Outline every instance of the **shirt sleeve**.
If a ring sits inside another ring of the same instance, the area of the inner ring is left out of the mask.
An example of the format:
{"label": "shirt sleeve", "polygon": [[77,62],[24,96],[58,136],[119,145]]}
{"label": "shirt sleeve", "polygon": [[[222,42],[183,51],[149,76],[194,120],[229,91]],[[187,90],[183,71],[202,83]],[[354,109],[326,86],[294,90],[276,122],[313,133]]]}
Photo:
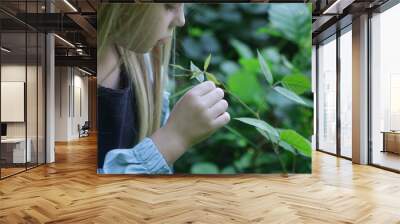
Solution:
{"label": "shirt sleeve", "polygon": [[162,124],[160,125],[164,126],[166,123],[168,119],[170,114],[169,103],[169,99],[170,93],[166,91],[164,91],[163,96],[162,114],[161,122]]}
{"label": "shirt sleeve", "polygon": [[173,168],[169,166],[157,147],[154,143],[151,138],[146,137],[140,142],[132,148],[126,149],[113,149],[107,153],[104,161],[103,170],[99,173],[110,174],[173,174]]}
{"label": "shirt sleeve", "polygon": [[[140,142],[132,148],[126,149],[114,149],[108,152],[105,157],[103,168],[98,170],[98,173],[103,174],[173,174],[174,171],[172,166],[169,166],[165,159],[156,146],[152,139],[147,137]],[[161,121],[161,125],[164,126],[165,125],[170,113],[169,104],[169,100],[170,92],[164,91],[163,95],[162,116]]]}

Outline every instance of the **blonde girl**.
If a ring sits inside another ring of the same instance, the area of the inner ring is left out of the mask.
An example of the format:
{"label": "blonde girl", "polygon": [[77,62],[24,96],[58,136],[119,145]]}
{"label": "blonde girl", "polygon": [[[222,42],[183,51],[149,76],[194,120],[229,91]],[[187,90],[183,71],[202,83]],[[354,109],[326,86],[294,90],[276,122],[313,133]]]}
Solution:
{"label": "blonde girl", "polygon": [[190,147],[206,138],[229,122],[231,116],[226,112],[228,105],[224,98],[224,92],[209,81],[204,82],[195,86],[183,95],[170,112],[168,98],[169,93],[164,90],[167,78],[171,47],[171,42],[175,27],[180,27],[185,24],[184,7],[183,3],[152,3],[114,4],[101,4],[98,13],[98,149],[98,173],[104,173],[169,174],[173,173],[173,163]]}

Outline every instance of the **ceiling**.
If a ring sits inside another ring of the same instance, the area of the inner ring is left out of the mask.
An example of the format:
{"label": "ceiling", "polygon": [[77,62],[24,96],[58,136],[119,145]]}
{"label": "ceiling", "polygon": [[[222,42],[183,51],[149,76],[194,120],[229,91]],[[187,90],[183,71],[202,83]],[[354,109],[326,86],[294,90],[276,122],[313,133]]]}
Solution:
{"label": "ceiling", "polygon": [[312,0],[310,1],[313,5],[312,30],[314,44],[318,43],[320,40],[325,38],[335,32],[338,27],[340,29],[352,23],[352,17],[371,11],[377,8],[389,0]]}
{"label": "ceiling", "polygon": [[[47,0],[48,3],[46,8],[45,0],[0,0],[0,18],[2,33],[2,45],[13,50],[8,56],[8,58],[22,58],[26,54],[30,55],[36,53],[36,40],[31,43],[33,36],[29,34],[27,40],[25,40],[25,31],[54,32],[59,36],[55,40],[56,65],[64,65],[79,66],[95,73],[97,65],[96,60],[96,46],[97,42],[96,19],[97,6],[99,2],[106,2],[105,0]],[[361,12],[375,8],[388,0],[288,0],[272,0],[271,2],[303,2],[312,3],[313,13],[312,21],[313,25],[312,31],[314,44],[330,30],[334,33],[336,28],[332,28],[339,21],[351,21],[351,17],[355,16]],[[131,0],[108,0],[107,2],[133,2]],[[26,49],[25,48],[25,41],[29,42]],[[53,13],[48,13],[51,7]]]}
{"label": "ceiling", "polygon": [[[96,41],[96,20],[97,0],[48,0],[47,9],[45,0],[0,0],[0,19],[2,34],[2,45],[11,51],[2,59],[15,63],[29,61],[36,57],[36,51],[41,51],[45,44],[37,44],[36,35],[42,32],[53,32],[58,35],[55,38],[55,45],[56,65],[63,65],[78,66],[94,74],[96,73]],[[53,13],[48,13],[51,7]],[[6,55],[3,51],[1,55]],[[24,34],[27,30],[27,35]]]}

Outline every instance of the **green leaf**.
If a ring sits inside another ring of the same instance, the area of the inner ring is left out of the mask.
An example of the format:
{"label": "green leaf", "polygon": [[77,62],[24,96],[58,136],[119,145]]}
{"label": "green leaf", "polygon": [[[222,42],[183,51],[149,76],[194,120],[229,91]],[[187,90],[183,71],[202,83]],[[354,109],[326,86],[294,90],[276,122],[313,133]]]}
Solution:
{"label": "green leaf", "polygon": [[270,6],[269,13],[270,27],[279,31],[285,39],[291,40],[295,43],[300,44],[305,40],[309,39],[311,34],[312,20],[312,15],[311,11],[306,4],[271,4]]}
{"label": "green leaf", "polygon": [[259,72],[259,68],[260,68],[258,60],[255,58],[241,58],[240,60],[239,58],[239,63],[244,69],[247,73],[252,73],[257,74]]}
{"label": "green leaf", "polygon": [[230,43],[235,49],[242,58],[252,58],[253,56],[253,54],[251,50],[248,46],[241,42],[235,39],[231,39],[230,42]]}
{"label": "green leaf", "polygon": [[281,37],[281,33],[277,30],[269,26],[265,26],[267,27],[262,27],[257,30],[256,33],[259,34],[264,34],[264,33],[269,35],[272,36],[277,37]]}
{"label": "green leaf", "polygon": [[250,167],[251,163],[254,153],[254,151],[252,150],[247,150],[240,158],[240,159],[234,162],[235,166],[241,170],[245,169],[249,167]]}
{"label": "green leaf", "polygon": [[219,173],[219,169],[218,168],[215,164],[207,162],[198,162],[200,163],[195,163],[191,168],[191,173],[196,174],[215,174]]}
{"label": "green leaf", "polygon": [[[264,92],[259,82],[256,77],[256,74],[252,73],[247,73],[243,70],[239,70],[239,71],[229,76],[227,81],[228,89],[236,95],[243,101],[250,104],[253,103],[253,104],[258,102],[262,97],[264,93]],[[262,102],[265,103],[265,101]]]}
{"label": "green leaf", "polygon": [[209,54],[209,55],[205,61],[204,66],[204,73],[206,71],[210,63],[211,59],[211,54]]}
{"label": "green leaf", "polygon": [[301,97],[305,103],[306,105],[305,106],[310,108],[314,108],[314,102],[311,100],[307,98],[303,97]]}
{"label": "green leaf", "polygon": [[258,50],[257,49],[258,60],[263,74],[267,81],[270,85],[273,85],[273,77],[271,72],[264,58]]}
{"label": "green leaf", "polygon": [[279,132],[273,127],[266,122],[265,121],[253,118],[248,118],[245,117],[241,118],[233,118],[240,121],[246,124],[251,125],[262,130],[267,132],[268,136],[270,136],[270,140],[273,141],[277,141],[279,138]]}
{"label": "green leaf", "polygon": [[287,57],[283,55],[281,57],[283,63],[288,69],[293,70],[294,68],[293,64],[287,60],[289,59],[285,58]]}
{"label": "green leaf", "polygon": [[281,81],[284,87],[291,90],[295,93],[298,94],[302,94],[306,92],[311,91],[311,83],[310,79],[306,76],[304,75],[296,74],[294,75],[289,75],[284,77]]}
{"label": "green leaf", "polygon": [[203,34],[204,33],[202,29],[198,27],[191,27],[189,26],[188,32],[190,36],[197,37],[201,37]]}
{"label": "green leaf", "polygon": [[201,71],[191,60],[190,62],[190,70],[193,72],[201,72]]}
{"label": "green leaf", "polygon": [[281,141],[283,141],[295,148],[298,151],[305,156],[310,157],[311,157],[311,153],[312,151],[311,147],[311,143],[306,139],[295,131],[287,129],[288,130],[284,130],[280,131],[280,135]]}
{"label": "green leaf", "polygon": [[190,78],[196,78],[199,82],[203,82],[204,80],[204,74],[191,60],[190,64],[190,68],[193,74],[194,75]]}
{"label": "green leaf", "polygon": [[258,166],[262,166],[267,168],[268,166],[266,165],[272,165],[273,163],[277,163],[278,161],[276,156],[272,154],[268,153],[264,153],[258,156],[257,157],[255,161],[255,165]]}
{"label": "green leaf", "polygon": [[304,106],[308,106],[304,100],[299,96],[295,93],[290,90],[287,89],[279,86],[275,86],[277,87],[272,88],[282,95],[291,100],[297,103],[304,105]]}
{"label": "green leaf", "polygon": [[270,135],[268,132],[256,127],[256,130],[268,140],[266,141],[274,142],[272,143],[277,143],[279,140],[280,139],[276,137],[278,136]]}
{"label": "green leaf", "polygon": [[233,166],[229,166],[225,167],[223,170],[222,169],[220,173],[223,174],[235,174],[236,172],[236,171]]}
{"label": "green leaf", "polygon": [[220,64],[220,70],[226,74],[228,76],[233,74],[239,70],[239,67],[235,62],[228,60],[224,61]]}
{"label": "green leaf", "polygon": [[297,154],[296,150],[290,145],[287,143],[283,141],[280,141],[279,144],[280,147],[281,145],[281,148],[294,154],[295,155]]}
{"label": "green leaf", "polygon": [[205,72],[205,73],[207,80],[209,80],[213,82],[217,85],[221,85],[221,84],[213,74],[208,72]]}
{"label": "green leaf", "polygon": [[180,65],[170,64],[170,66],[171,66],[178,69],[187,71],[188,69],[185,68]]}

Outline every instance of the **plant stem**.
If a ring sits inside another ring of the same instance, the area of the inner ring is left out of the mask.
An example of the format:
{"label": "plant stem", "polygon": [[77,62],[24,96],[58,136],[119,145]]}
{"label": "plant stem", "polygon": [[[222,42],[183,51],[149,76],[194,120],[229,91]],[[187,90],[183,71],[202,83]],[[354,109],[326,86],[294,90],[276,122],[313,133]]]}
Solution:
{"label": "plant stem", "polygon": [[232,127],[228,125],[225,125],[224,127],[231,132],[236,135],[242,138],[251,145],[254,149],[259,150],[260,150],[258,146],[246,137],[242,135],[242,134],[237,131]]}
{"label": "plant stem", "polygon": [[229,94],[234,98],[244,107],[258,119],[260,119],[259,114],[252,109],[237,96],[235,94],[228,90],[227,89],[223,83],[221,83],[222,87],[223,87],[225,92]]}
{"label": "plant stem", "polygon": [[177,74],[173,75],[173,77],[188,77],[191,75],[189,74]]}
{"label": "plant stem", "polygon": [[177,69],[185,71],[192,72],[191,70],[187,69],[182,67],[182,68],[171,65],[169,65],[175,69]]}
{"label": "plant stem", "polygon": [[278,144],[273,143],[273,149],[275,153],[277,156],[278,160],[279,160],[283,171],[285,176],[287,176],[287,171],[284,163],[281,157],[280,156],[279,150],[278,146],[277,148]]}
{"label": "plant stem", "polygon": [[251,159],[251,166],[254,167],[256,166],[256,160],[262,151],[260,150],[255,150],[255,152]]}
{"label": "plant stem", "polygon": [[275,87],[282,83],[283,82],[279,81],[275,83],[271,86],[274,87]]}
{"label": "plant stem", "polygon": [[179,96],[183,94],[188,90],[193,87],[191,86],[189,86],[181,90],[179,90],[179,91],[175,93],[171,96],[169,97],[172,99]]}
{"label": "plant stem", "polygon": [[296,159],[297,155],[295,154],[293,154],[293,158],[292,169],[292,173],[295,173],[296,165]]}

